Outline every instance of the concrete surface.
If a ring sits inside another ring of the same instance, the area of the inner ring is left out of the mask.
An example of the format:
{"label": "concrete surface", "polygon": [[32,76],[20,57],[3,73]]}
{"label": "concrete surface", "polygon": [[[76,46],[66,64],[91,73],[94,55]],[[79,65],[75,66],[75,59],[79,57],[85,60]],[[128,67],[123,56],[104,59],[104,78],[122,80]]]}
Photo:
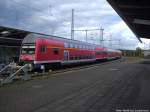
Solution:
{"label": "concrete surface", "polygon": [[37,79],[22,83],[16,83],[8,86],[0,87],[0,112],[114,112],[118,112],[124,109],[137,110],[142,110],[145,112],[149,112],[150,104],[150,64],[141,63],[136,59],[129,59],[122,62],[117,62],[110,64],[93,67],[79,70],[75,70],[63,73],[59,73],[54,76],[50,77],[46,79]]}

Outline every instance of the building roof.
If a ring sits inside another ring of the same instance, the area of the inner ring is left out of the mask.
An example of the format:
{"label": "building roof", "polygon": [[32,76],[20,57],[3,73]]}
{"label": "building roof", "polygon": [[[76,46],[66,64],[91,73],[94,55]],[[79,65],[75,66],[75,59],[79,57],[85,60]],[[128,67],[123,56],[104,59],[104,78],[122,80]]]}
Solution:
{"label": "building roof", "polygon": [[51,35],[44,34],[28,31],[23,30],[19,29],[13,28],[8,27],[0,26],[0,46],[9,46],[20,47],[22,42],[24,42],[24,39],[28,37],[28,38],[30,38],[31,39],[27,39],[32,42],[32,40],[33,42],[35,38],[43,37],[44,38],[54,38],[58,40],[62,40],[70,42],[78,43],[83,44],[83,43],[88,45],[99,46],[101,45],[98,45],[89,43],[76,40],[73,40],[62,37]]}
{"label": "building roof", "polygon": [[150,11],[149,13],[150,9],[150,0],[107,0],[114,9],[126,23],[129,27],[132,30],[139,40],[141,39],[139,38],[146,38],[150,39]]}
{"label": "building roof", "polygon": [[30,33],[30,32],[18,29],[12,28],[1,26],[0,27],[0,46],[17,46],[15,47],[19,46],[18,47],[21,45],[22,41],[26,35]]}

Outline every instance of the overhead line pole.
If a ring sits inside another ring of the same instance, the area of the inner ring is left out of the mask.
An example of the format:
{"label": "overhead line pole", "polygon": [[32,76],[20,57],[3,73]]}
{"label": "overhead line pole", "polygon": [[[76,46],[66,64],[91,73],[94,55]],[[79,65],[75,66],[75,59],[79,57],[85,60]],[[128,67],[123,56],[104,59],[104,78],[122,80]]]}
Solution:
{"label": "overhead line pole", "polygon": [[103,38],[104,32],[103,34],[104,30],[101,26],[100,31],[100,43],[103,47]]}
{"label": "overhead line pole", "polygon": [[79,30],[73,30],[76,31],[85,31],[85,39],[87,43],[87,39],[88,35],[87,36],[88,31],[92,31],[99,30],[100,32],[100,45],[102,43],[103,39],[104,32],[103,34],[104,29],[102,28],[98,29],[91,29]]}
{"label": "overhead line pole", "polygon": [[86,43],[87,41],[87,30],[85,30],[86,34]]}
{"label": "overhead line pole", "polygon": [[71,27],[71,39],[74,40],[74,9],[72,9],[72,14]]}

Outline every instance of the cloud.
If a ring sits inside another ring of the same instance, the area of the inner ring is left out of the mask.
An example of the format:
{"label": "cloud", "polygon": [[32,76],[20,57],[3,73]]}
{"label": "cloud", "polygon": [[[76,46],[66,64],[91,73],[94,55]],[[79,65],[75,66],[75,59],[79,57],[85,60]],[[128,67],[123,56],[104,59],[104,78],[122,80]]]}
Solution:
{"label": "cloud", "polygon": [[[124,45],[125,46],[129,45],[128,49],[134,49],[138,45],[138,41],[135,36],[117,14],[106,1],[107,0],[93,0],[95,1],[87,0],[33,0],[29,1],[25,0],[6,0],[2,1],[2,0],[0,2],[0,25],[13,27],[40,33],[51,34],[68,38],[70,38],[71,16],[71,10],[74,9],[75,11],[74,17],[75,29],[87,29],[100,28],[102,25],[105,30],[103,31],[109,35],[104,34],[104,38],[107,39],[112,33],[112,39],[115,41],[111,43],[115,43],[116,45],[115,40],[121,40]],[[90,39],[92,35],[96,44],[100,43],[99,42],[100,38],[99,31],[94,31],[92,32],[88,32],[88,41],[90,42],[94,42]],[[85,41],[85,32],[75,32],[75,39],[79,39],[80,40]],[[108,48],[110,44],[109,42],[103,42],[105,43]],[[116,47],[121,48],[121,44]]]}

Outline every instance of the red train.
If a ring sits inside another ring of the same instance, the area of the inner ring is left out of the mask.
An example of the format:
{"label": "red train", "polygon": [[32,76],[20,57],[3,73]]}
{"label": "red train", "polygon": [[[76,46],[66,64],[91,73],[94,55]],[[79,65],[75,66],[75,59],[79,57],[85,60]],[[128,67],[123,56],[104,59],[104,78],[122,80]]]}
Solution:
{"label": "red train", "polygon": [[37,34],[31,34],[33,33],[29,34],[23,39],[20,57],[20,62],[30,62],[34,64],[36,66],[43,65],[47,66],[55,64],[63,65],[68,64],[78,63],[85,62],[93,62],[99,60],[110,59],[121,58],[122,54],[121,51],[104,48],[98,45],[88,43],[70,39],[62,38],[54,36],[45,35]]}

